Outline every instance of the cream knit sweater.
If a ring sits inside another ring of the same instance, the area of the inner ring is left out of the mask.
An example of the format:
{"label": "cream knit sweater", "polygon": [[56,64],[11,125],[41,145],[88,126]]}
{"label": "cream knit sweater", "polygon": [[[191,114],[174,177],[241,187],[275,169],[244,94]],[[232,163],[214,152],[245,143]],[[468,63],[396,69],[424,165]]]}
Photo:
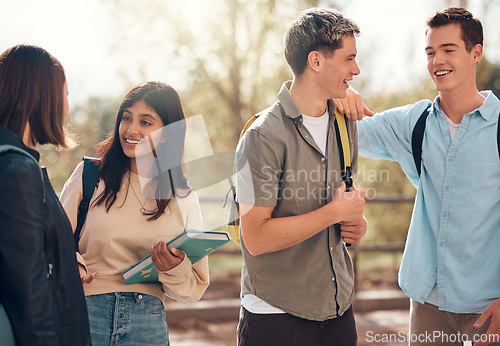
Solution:
{"label": "cream knit sweater", "polygon": [[[168,206],[165,214],[155,221],[146,221],[147,217],[140,212],[141,204],[147,200],[144,206],[147,210],[154,210],[156,205],[155,200],[144,195],[138,175],[130,172],[130,183],[138,197],[137,199],[128,183],[128,175],[124,176],[122,188],[117,195],[116,201],[107,213],[104,205],[89,209],[85,223],[80,234],[78,262],[85,266],[87,272],[97,274],[92,282],[83,284],[85,294],[90,295],[117,292],[137,292],[157,296],[164,302],[164,294],[180,302],[193,302],[199,300],[209,284],[208,261],[207,256],[193,265],[187,257],[176,267],[168,271],[159,273],[160,283],[132,284],[125,284],[120,273],[142,258],[150,253],[150,246],[161,240],[168,241],[188,228],[203,228],[198,196],[193,190],[186,198],[176,197]],[[77,221],[77,210],[82,197],[82,183],[83,161],[77,167],[64,186],[60,200],[75,231]],[[104,189],[104,183],[100,181],[91,201],[91,205],[94,200]]]}

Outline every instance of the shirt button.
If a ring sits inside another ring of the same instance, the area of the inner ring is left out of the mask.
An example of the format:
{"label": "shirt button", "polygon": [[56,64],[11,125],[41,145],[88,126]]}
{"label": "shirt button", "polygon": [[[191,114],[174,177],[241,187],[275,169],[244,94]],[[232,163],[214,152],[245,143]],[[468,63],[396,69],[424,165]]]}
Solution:
{"label": "shirt button", "polygon": [[335,277],[332,277],[331,281],[334,282],[335,281]]}
{"label": "shirt button", "polygon": [[324,162],[325,160],[324,156],[323,158],[322,156],[321,161]]}
{"label": "shirt button", "polygon": [[331,187],[328,185],[327,188],[329,191]]}
{"label": "shirt button", "polygon": [[445,189],[447,192],[450,188],[450,186],[446,185],[445,188]]}
{"label": "shirt button", "polygon": [[330,247],[330,251],[332,251],[333,253],[334,248],[332,247]]}

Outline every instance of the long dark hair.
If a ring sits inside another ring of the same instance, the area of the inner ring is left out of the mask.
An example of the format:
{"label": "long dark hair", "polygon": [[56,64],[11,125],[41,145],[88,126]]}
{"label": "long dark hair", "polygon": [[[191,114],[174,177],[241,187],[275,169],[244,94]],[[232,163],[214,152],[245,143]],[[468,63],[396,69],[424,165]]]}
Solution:
{"label": "long dark hair", "polygon": [[[163,134],[166,139],[166,143],[161,143],[154,151],[156,162],[161,161],[167,168],[164,172],[160,172],[154,179],[156,187],[155,197],[157,206],[155,210],[144,214],[150,216],[146,221],[153,221],[157,219],[164,213],[170,202],[176,196],[175,189],[183,190],[189,193],[191,189],[184,174],[183,163],[183,152],[186,129],[185,119],[178,93],[169,85],[159,82],[146,82],[135,87],[126,95],[119,108],[114,129],[103,142],[97,145],[98,156],[101,160],[100,175],[105,184],[105,188],[95,201],[94,206],[98,206],[105,203],[107,212],[115,202],[117,197],[117,193],[125,182],[130,183],[130,175],[127,181],[125,176],[130,169],[130,158],[124,154],[119,135],[119,127],[125,110],[137,102],[142,100],[149,106],[153,108],[160,117],[163,123]],[[175,126],[166,126],[171,124]]]}
{"label": "long dark hair", "polygon": [[37,46],[27,45],[16,45],[3,52],[0,56],[0,127],[8,129],[16,133],[22,138],[27,124],[29,123],[32,143],[49,144],[66,147],[66,139],[63,128],[64,114],[64,99],[63,88],[66,80],[64,70],[60,62],[45,50]]}

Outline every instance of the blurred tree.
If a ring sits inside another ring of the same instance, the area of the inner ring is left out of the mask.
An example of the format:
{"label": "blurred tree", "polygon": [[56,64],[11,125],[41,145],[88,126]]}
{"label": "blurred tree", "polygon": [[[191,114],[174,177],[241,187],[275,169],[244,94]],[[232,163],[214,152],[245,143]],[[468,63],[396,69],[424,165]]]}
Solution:
{"label": "blurred tree", "polygon": [[86,102],[73,108],[67,120],[67,132],[76,143],[75,149],[57,149],[51,145],[45,145],[40,147],[41,159],[41,164],[49,167],[49,176],[56,192],[60,192],[65,182],[69,177],[71,173],[84,156],[95,156],[96,152],[95,147],[98,142],[102,141],[113,128],[116,114],[121,99],[104,99],[93,97]]}
{"label": "blurred tree", "polygon": [[[453,6],[458,7],[462,7],[466,8],[468,3],[468,0],[445,0],[446,7],[449,7]],[[485,0],[487,1],[489,0]]]}
{"label": "blurred tree", "polygon": [[494,94],[498,97],[500,97],[500,64],[491,63],[488,59],[483,56],[483,57],[478,65],[477,80],[478,90],[492,90]]}
{"label": "blurred tree", "polygon": [[[123,70],[124,90],[145,80],[152,72],[166,82],[176,81],[174,87],[180,92],[186,115],[203,114],[215,151],[230,151],[234,149],[240,130],[249,117],[274,102],[281,83],[292,77],[283,55],[283,39],[286,28],[301,9],[316,6],[333,7],[341,10],[346,1],[295,0],[201,0],[188,3],[157,0],[140,1],[128,0],[114,0],[106,3],[116,13],[111,19],[115,25],[114,41],[110,43],[112,56],[116,57],[117,66],[134,66]],[[94,147],[112,129],[120,99],[91,98],[85,103],[73,108],[70,117],[71,131],[77,135],[78,147],[71,151],[57,151],[50,147],[42,147],[43,163],[47,165],[55,188],[60,191],[64,183],[83,155],[95,155]],[[400,195],[413,197],[414,189],[396,163],[361,159],[356,185],[369,189],[369,197],[382,197]],[[371,229],[364,242],[404,241],[410,218],[412,203],[399,204],[370,204],[366,211]],[[415,102],[423,98],[433,99],[437,94],[431,81],[427,78],[418,89],[387,95],[376,95],[367,100],[367,104],[376,111]],[[500,85],[500,67],[483,59],[478,70],[478,84],[481,89],[492,89],[498,93]],[[467,5],[467,1],[444,1],[449,5]],[[365,81],[357,87],[362,91],[370,81]],[[485,7],[491,2],[483,0]]]}
{"label": "blurred tree", "polygon": [[[118,42],[127,42],[127,46],[136,47],[133,51],[126,51],[143,68],[154,68],[155,57],[141,55],[143,46],[158,47],[159,57],[164,63],[163,69],[183,70],[185,85],[177,89],[182,93],[183,105],[187,114],[203,114],[211,137],[218,140],[213,143],[217,150],[234,150],[241,129],[248,118],[273,102],[282,82],[292,77],[282,53],[283,39],[286,27],[301,9],[318,5],[319,0],[289,0],[285,1],[265,0],[234,0],[202,1],[191,3],[191,7],[186,7],[186,3],[178,3],[155,0],[143,2],[117,0],[111,3],[116,14],[113,18],[117,26]],[[331,7],[336,5],[330,0],[326,5]],[[116,49],[123,50],[121,43]]]}

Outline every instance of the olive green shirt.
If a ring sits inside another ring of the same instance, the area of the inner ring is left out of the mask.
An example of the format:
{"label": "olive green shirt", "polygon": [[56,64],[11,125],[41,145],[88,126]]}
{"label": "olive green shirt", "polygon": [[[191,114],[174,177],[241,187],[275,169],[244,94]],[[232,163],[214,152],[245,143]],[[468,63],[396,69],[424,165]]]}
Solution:
{"label": "olive green shirt", "polygon": [[[315,210],[332,201],[335,190],[341,182],[341,166],[335,128],[335,102],[328,101],[329,121],[327,151],[324,155],[303,123],[301,114],[285,82],[278,95],[278,101],[263,112],[242,137],[236,150],[237,184],[237,199],[239,203],[258,206],[274,206],[272,217],[277,218],[304,214]],[[242,269],[242,295],[252,294],[292,315],[307,319],[321,321],[342,315],[351,305],[354,293],[354,277],[352,261],[341,238],[339,229],[333,225],[300,243],[287,249],[252,257],[241,240],[244,263]],[[353,173],[357,172],[357,131],[355,123],[347,121]]]}

